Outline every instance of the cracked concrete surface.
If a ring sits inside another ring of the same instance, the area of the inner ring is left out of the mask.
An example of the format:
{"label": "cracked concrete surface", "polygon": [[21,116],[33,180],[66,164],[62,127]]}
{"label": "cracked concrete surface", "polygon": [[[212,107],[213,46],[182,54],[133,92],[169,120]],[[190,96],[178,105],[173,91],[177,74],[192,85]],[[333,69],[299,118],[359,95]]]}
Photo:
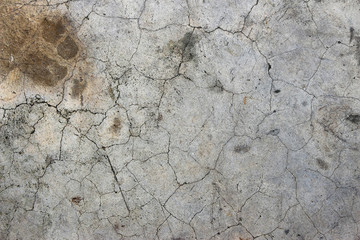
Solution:
{"label": "cracked concrete surface", "polygon": [[360,1],[356,0],[41,0],[1,0],[0,8],[0,239],[201,239],[272,240],[283,239],[314,240],[360,240]]}

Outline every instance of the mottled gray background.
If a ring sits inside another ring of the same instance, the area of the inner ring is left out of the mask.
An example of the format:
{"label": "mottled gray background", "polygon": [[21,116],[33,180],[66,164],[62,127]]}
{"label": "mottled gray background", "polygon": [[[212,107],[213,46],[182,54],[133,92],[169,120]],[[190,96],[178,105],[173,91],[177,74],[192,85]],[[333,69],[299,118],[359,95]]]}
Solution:
{"label": "mottled gray background", "polygon": [[360,1],[355,0],[68,0],[0,0],[0,239],[77,239],[81,240],[104,239],[164,239],[175,240],[198,239],[263,240],[360,240]]}

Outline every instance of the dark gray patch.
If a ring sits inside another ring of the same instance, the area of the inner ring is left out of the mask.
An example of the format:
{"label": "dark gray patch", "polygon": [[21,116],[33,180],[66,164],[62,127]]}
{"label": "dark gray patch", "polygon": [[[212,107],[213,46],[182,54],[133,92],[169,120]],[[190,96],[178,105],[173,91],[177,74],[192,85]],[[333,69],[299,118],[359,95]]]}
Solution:
{"label": "dark gray patch", "polygon": [[360,124],[360,115],[356,114],[351,114],[345,119],[355,124]]}
{"label": "dark gray patch", "polygon": [[350,38],[349,43],[351,43],[354,37],[354,28],[352,27],[350,27]]}
{"label": "dark gray patch", "polygon": [[210,88],[213,90],[215,90],[215,92],[222,92],[224,89],[223,84],[220,82],[222,81],[216,80],[215,85],[212,87]]}
{"label": "dark gray patch", "polygon": [[187,32],[182,39],[179,40],[180,44],[182,45],[183,61],[186,62],[193,60],[196,56],[196,45],[199,40],[199,36],[194,34],[192,33],[194,32]]}
{"label": "dark gray patch", "polygon": [[87,82],[81,78],[79,79],[81,80],[75,79],[74,80],[73,85],[71,90],[72,92],[72,98],[76,98],[80,96],[81,96],[87,85]]}
{"label": "dark gray patch", "polygon": [[274,129],[270,131],[266,134],[269,135],[276,136],[280,133],[280,129]]}
{"label": "dark gray patch", "polygon": [[31,109],[28,105],[21,105],[14,110],[8,111],[5,115],[5,120],[0,128],[0,149],[3,149],[7,151],[13,150],[14,144],[15,141],[20,138],[26,138],[30,136],[34,132],[34,128],[28,125],[29,120],[28,120]]}
{"label": "dark gray patch", "polygon": [[328,163],[327,163],[323,160],[319,158],[316,158],[316,162],[320,168],[324,170],[328,170],[328,167],[329,169]]}
{"label": "dark gray patch", "polygon": [[298,234],[297,235],[298,239],[303,240],[304,240],[304,237],[302,235]]}
{"label": "dark gray patch", "polygon": [[45,160],[46,166],[48,166],[54,163],[55,161],[55,159],[51,156],[48,155]]}
{"label": "dark gray patch", "polygon": [[2,147],[7,148],[11,147],[13,139],[13,135],[11,133],[10,129],[7,127],[2,127],[0,130],[0,150],[1,148]]}
{"label": "dark gray patch", "polygon": [[355,37],[356,41],[356,50],[355,54],[357,59],[358,65],[360,65],[360,37]]}
{"label": "dark gray patch", "polygon": [[234,152],[239,153],[246,153],[250,151],[250,147],[246,145],[238,145],[234,147]]}

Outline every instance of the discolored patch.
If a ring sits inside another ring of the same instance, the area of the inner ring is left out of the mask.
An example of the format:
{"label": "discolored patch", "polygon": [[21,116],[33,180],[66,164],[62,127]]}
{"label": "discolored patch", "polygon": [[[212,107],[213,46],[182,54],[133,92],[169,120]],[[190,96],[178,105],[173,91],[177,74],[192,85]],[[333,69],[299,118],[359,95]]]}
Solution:
{"label": "discolored patch", "polygon": [[48,42],[52,43],[56,43],[62,36],[65,33],[66,29],[61,19],[55,20],[51,20],[46,17],[45,17],[41,23],[42,35],[43,39]]}
{"label": "discolored patch", "polygon": [[270,130],[267,134],[268,135],[276,136],[280,133],[280,129],[274,129]]}
{"label": "discolored patch", "polygon": [[83,200],[80,196],[76,196],[78,197],[73,197],[71,200],[73,203],[78,204]]}
{"label": "discolored patch", "polygon": [[350,27],[350,38],[349,43],[351,43],[354,38],[354,33],[355,29],[352,27]]}
{"label": "discolored patch", "polygon": [[196,57],[196,45],[199,40],[199,37],[191,32],[187,32],[182,38],[176,41],[169,41],[169,42],[160,52],[166,53],[172,55],[177,55],[182,57],[182,61],[184,62],[188,62],[192,60]]}
{"label": "discolored patch", "polygon": [[114,133],[118,133],[118,131],[120,131],[122,127],[122,123],[120,118],[116,117],[115,119],[114,117],[113,123],[111,127],[111,128]]}
{"label": "discolored patch", "polygon": [[246,153],[250,151],[250,147],[245,145],[238,145],[234,147],[234,152],[239,153]]}
{"label": "discolored patch", "polygon": [[358,35],[356,38],[355,36],[356,42],[356,47],[355,54],[357,61],[357,62],[360,67],[360,38]]}
{"label": "discolored patch", "polygon": [[59,63],[40,52],[30,52],[25,55],[22,60],[23,62],[19,65],[19,69],[26,75],[34,81],[35,83],[47,86],[53,86],[57,84],[57,82],[64,78],[67,74],[68,70],[65,66],[59,64]]}
{"label": "discolored patch", "polygon": [[360,115],[356,114],[351,114],[345,119],[355,124],[360,124]]}
{"label": "discolored patch", "polygon": [[111,86],[108,86],[108,93],[111,98],[111,99],[115,100],[116,99],[115,96],[114,91]]}
{"label": "discolored patch", "polygon": [[76,98],[80,96],[83,92],[85,89],[87,85],[86,81],[82,78],[80,77],[79,81],[78,79],[74,79],[74,83],[71,90],[72,90],[72,98]]}
{"label": "discolored patch", "polygon": [[328,163],[327,163],[323,160],[319,158],[317,158],[316,161],[317,164],[321,169],[326,170],[329,168]]}
{"label": "discolored patch", "polygon": [[182,42],[183,50],[183,61],[186,62],[193,60],[196,56],[196,45],[199,40],[199,36],[196,35],[191,32],[189,32],[184,35],[184,36],[180,41],[181,44]]}
{"label": "discolored patch", "polygon": [[15,70],[20,72],[25,76],[25,80],[32,85],[37,85],[45,87],[54,87],[64,80],[69,74],[75,65],[76,61],[75,57],[81,52],[80,42],[72,28],[71,23],[64,14],[57,11],[51,11],[45,7],[26,5],[19,8],[18,1],[12,0],[5,0],[0,2],[0,76],[5,77]]}
{"label": "discolored patch", "polygon": [[57,49],[57,53],[63,58],[67,60],[74,58],[77,54],[79,50],[78,46],[77,45],[73,39],[71,37],[67,36],[64,41],[63,41],[58,45]]}

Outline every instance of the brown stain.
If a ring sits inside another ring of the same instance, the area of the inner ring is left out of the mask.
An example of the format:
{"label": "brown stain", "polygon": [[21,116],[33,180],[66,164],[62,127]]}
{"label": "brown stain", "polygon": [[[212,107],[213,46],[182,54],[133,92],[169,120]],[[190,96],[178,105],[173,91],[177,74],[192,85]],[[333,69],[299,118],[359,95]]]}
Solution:
{"label": "brown stain", "polygon": [[119,117],[115,117],[113,120],[113,125],[112,123],[111,129],[113,133],[117,133],[121,130],[122,126],[122,123],[120,118]]}
{"label": "brown stain", "polygon": [[41,25],[42,35],[43,39],[48,42],[52,43],[56,43],[62,36],[65,33],[66,29],[63,23],[62,19],[51,20],[45,17],[40,24]]}
{"label": "brown stain", "polygon": [[79,204],[83,199],[79,196],[75,197],[74,197],[70,200],[75,204]]}
{"label": "brown stain", "polygon": [[44,87],[53,87],[64,81],[68,77],[75,66],[79,56],[83,48],[67,16],[58,11],[51,11],[46,7],[26,5],[19,6],[18,1],[12,0],[2,0],[0,3],[0,76],[5,76],[10,75],[14,71],[19,71],[26,77],[26,81],[31,84]]}
{"label": "brown stain", "polygon": [[250,101],[248,100],[253,100],[255,99],[250,96],[244,96],[243,100],[243,104],[245,105]]}
{"label": "brown stain", "polygon": [[79,49],[76,43],[71,37],[67,36],[58,46],[57,48],[57,52],[59,55],[60,56],[66,60],[68,60],[74,58],[77,54],[79,50]]}

